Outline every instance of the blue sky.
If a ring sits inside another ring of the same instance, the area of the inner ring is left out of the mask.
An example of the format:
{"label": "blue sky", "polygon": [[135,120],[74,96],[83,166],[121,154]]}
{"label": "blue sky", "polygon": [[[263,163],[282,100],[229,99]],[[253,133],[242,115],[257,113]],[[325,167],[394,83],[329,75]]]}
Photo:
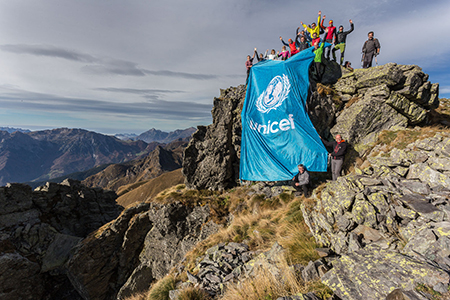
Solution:
{"label": "blue sky", "polygon": [[354,66],[359,66],[362,45],[371,29],[382,44],[378,64],[391,62],[419,65],[429,75],[431,83],[440,82],[440,97],[450,97],[450,38],[445,34],[450,25],[450,1],[416,1],[396,0],[392,1],[362,0],[324,1],[317,2],[293,0],[275,1],[261,0],[193,1],[171,0],[163,1],[73,0],[0,0],[0,126],[20,127],[35,130],[60,127],[81,128],[109,134],[118,133],[140,133],[154,127],[166,131],[211,123],[211,110],[214,97],[218,97],[220,89],[245,83],[245,56],[252,53],[254,46],[262,51],[282,48],[278,36],[293,37],[301,21],[308,24],[315,21],[319,10],[338,26],[342,24],[347,31],[351,18],[355,25],[355,31],[348,36],[346,57]]}

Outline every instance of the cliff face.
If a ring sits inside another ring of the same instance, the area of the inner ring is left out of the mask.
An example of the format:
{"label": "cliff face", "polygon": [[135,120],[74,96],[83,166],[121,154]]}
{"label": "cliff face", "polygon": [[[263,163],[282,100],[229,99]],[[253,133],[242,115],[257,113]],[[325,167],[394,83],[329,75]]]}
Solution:
{"label": "cliff face", "polygon": [[235,88],[232,87],[221,91],[220,97],[214,99],[214,107],[212,111],[213,121],[211,125],[198,127],[184,153],[183,169],[186,185],[189,188],[221,190],[235,185],[239,177],[239,165],[241,133],[241,116],[240,116],[245,95],[245,86],[242,85]]}

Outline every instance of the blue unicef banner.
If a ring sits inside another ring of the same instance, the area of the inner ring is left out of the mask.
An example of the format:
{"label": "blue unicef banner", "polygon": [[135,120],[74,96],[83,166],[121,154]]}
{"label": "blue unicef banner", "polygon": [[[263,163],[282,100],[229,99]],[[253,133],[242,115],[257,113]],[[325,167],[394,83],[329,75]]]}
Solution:
{"label": "blue unicef banner", "polygon": [[309,171],[326,172],[327,168],[327,152],[306,111],[305,107],[309,84],[308,69],[314,58],[314,54],[311,48],[297,54],[286,61],[277,61],[269,60],[258,63],[251,68],[244,105],[242,112],[242,133],[240,167],[240,179],[256,181],[273,181],[290,180],[298,172],[297,164],[304,164]]}

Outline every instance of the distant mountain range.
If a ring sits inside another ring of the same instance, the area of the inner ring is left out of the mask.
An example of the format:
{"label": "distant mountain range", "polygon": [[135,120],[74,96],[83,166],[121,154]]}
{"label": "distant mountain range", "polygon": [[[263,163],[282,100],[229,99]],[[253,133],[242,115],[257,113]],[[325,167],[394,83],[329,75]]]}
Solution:
{"label": "distant mountain range", "polygon": [[197,130],[196,128],[192,127],[185,129],[180,129],[170,132],[166,132],[153,128],[139,135],[131,134],[117,134],[114,136],[122,140],[134,140],[132,141],[140,140],[144,141],[148,143],[155,142],[167,144],[173,141],[178,140],[188,141],[193,133]]}
{"label": "distant mountain range", "polygon": [[[0,131],[0,187],[9,182],[39,182],[61,177],[74,173],[78,180],[82,180],[88,176],[97,173],[112,164],[124,163],[136,159],[141,159],[145,157],[159,146],[169,147],[167,151],[171,152],[181,144],[185,143],[190,137],[181,137],[187,134],[188,129],[174,131],[182,134],[171,134],[176,140],[172,146],[153,141],[148,143],[139,139],[135,141],[129,140],[123,141],[114,137],[80,129],[59,128],[51,130],[22,132],[15,129],[12,133],[8,131]],[[178,162],[167,168],[160,168],[166,170],[172,170],[179,167],[178,158],[173,159]],[[169,133],[163,140],[168,141]],[[165,152],[164,148],[160,152]],[[179,153],[175,156],[183,155]]]}
{"label": "distant mountain range", "polygon": [[27,129],[18,128],[8,127],[0,127],[0,131],[5,131],[9,133],[12,133],[16,131],[22,132],[26,133],[31,131]]}

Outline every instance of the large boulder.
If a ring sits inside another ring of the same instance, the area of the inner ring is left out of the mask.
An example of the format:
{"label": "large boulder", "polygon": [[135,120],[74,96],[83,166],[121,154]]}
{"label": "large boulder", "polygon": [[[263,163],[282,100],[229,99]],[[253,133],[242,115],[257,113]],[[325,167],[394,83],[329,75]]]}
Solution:
{"label": "large boulder", "polygon": [[355,144],[366,144],[374,141],[375,136],[384,129],[395,130],[405,128],[409,125],[413,125],[427,122],[429,110],[439,107],[439,83],[432,84],[428,81],[428,75],[422,72],[420,67],[413,65],[398,65],[393,63],[366,69],[357,69],[350,73],[344,74],[333,87],[343,99],[353,99],[354,103],[343,110],[336,120],[336,124],[331,130],[332,134],[340,134],[349,142]]}
{"label": "large boulder", "polygon": [[334,291],[341,299],[356,300],[362,299],[373,300],[384,299],[393,289],[402,288],[406,290],[414,290],[418,284],[425,284],[432,287],[441,282],[448,282],[450,278],[449,274],[443,270],[418,260],[393,251],[377,250],[368,251],[360,250],[353,253],[346,254],[333,263],[333,269],[328,272],[322,277],[322,281]]}

